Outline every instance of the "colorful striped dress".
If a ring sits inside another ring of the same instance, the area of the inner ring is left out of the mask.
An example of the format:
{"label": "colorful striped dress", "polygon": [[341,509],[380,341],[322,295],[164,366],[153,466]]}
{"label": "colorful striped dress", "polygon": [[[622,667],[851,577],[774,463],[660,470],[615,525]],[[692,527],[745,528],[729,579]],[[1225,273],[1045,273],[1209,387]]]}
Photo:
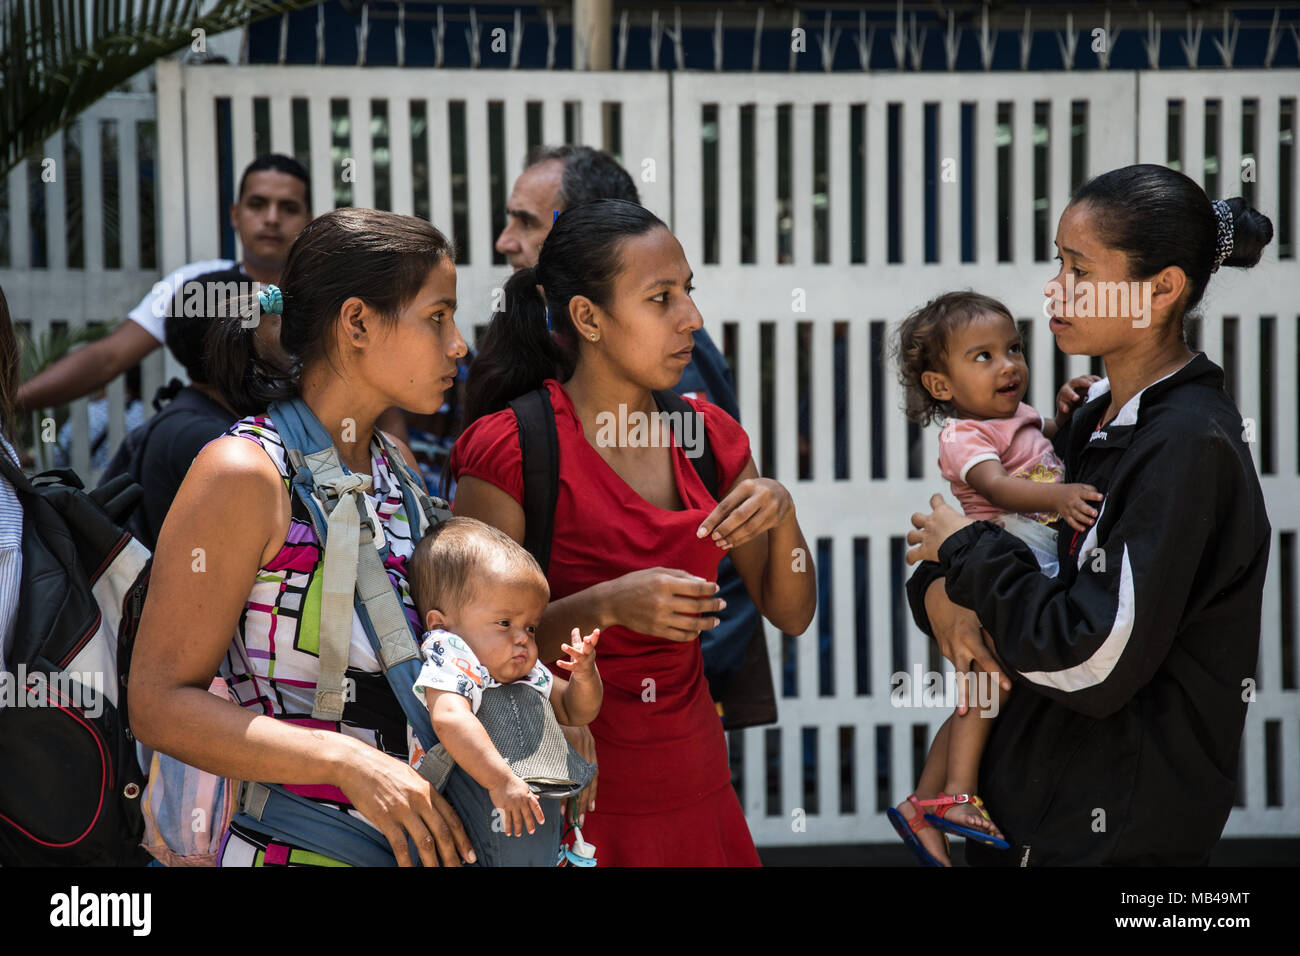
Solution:
{"label": "colorful striped dress", "polygon": [[[323,574],[323,551],[301,505],[295,501],[286,543],[268,565],[260,569],[239,621],[238,630],[220,670],[241,705],[250,711],[304,726],[341,732],[381,749],[406,763],[408,756],[407,722],[354,612],[347,676],[354,681],[355,695],[345,704],[342,722],[321,721],[310,717],[319,667],[319,629]],[[414,544],[399,485],[378,439],[371,437],[372,497],[385,537],[380,553],[390,577],[401,593],[408,618],[415,624],[417,618],[408,591],[406,569]],[[344,865],[312,851],[273,840],[246,827],[231,825],[218,857],[221,866]],[[288,485],[285,449],[269,417],[251,415],[235,423],[228,433],[258,443],[267,453]],[[288,785],[289,791],[357,814],[341,790],[330,785]]]}

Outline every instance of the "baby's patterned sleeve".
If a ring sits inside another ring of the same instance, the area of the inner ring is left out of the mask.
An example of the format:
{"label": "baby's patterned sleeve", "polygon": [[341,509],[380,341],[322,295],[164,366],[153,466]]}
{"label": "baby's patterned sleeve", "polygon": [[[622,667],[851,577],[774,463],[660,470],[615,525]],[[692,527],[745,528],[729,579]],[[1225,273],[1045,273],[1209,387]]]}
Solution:
{"label": "baby's patterned sleeve", "polygon": [[481,703],[482,690],[487,686],[488,673],[465,642],[455,635],[442,630],[426,632],[421,648],[424,663],[414,686],[414,692],[423,695],[424,688],[457,693],[470,700],[472,712],[477,713]]}
{"label": "baby's patterned sleeve", "polygon": [[554,683],[553,677],[549,669],[539,660],[534,667],[523,680],[532,686],[545,697],[549,700]]}

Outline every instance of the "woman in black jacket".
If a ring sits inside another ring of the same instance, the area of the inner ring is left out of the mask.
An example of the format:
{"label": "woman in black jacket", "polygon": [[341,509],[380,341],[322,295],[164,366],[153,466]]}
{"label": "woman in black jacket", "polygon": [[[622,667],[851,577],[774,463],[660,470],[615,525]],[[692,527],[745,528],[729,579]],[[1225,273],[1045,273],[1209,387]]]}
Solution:
{"label": "woman in black jacket", "polygon": [[1238,198],[1212,203],[1193,180],[1164,166],[1134,165],[1103,174],[1083,185],[1060,218],[1056,240],[1062,268],[1047,288],[1051,330],[1063,352],[1103,357],[1109,378],[1093,386],[1088,400],[1054,442],[1069,481],[1089,483],[1105,494],[1095,525],[1085,533],[1064,529],[1058,537],[1060,576],[1046,578],[1028,548],[996,525],[968,520],[935,495],[930,513],[913,515],[907,560],[924,562],[907,585],[914,618],[959,670],[1001,671],[994,653],[1019,680],[992,732],[981,766],[980,790],[1012,846],[1005,852],[968,843],[967,860],[979,864],[1204,864],[1222,831],[1234,798],[1239,745],[1258,658],[1262,593],[1272,535],[1240,412],[1223,388],[1223,370],[1185,344],[1182,325],[1220,265],[1253,267],[1272,236],[1271,222]]}

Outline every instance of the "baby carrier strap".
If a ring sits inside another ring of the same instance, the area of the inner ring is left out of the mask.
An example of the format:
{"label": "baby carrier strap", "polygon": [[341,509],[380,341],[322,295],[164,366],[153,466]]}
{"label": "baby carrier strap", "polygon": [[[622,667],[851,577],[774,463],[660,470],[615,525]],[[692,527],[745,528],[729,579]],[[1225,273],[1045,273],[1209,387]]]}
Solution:
{"label": "baby carrier strap", "polygon": [[[521,453],[524,490],[525,535],[523,545],[537,560],[544,573],[548,572],[559,483],[558,476],[559,458],[557,429],[548,389],[544,386],[510,401],[509,405],[516,418]],[[687,416],[699,414],[686,400],[670,390],[652,392],[658,410],[666,413],[677,444],[685,446],[682,424]],[[716,501],[719,497],[719,483],[716,460],[706,431],[701,428],[701,447],[699,456],[689,459],[705,487]]]}

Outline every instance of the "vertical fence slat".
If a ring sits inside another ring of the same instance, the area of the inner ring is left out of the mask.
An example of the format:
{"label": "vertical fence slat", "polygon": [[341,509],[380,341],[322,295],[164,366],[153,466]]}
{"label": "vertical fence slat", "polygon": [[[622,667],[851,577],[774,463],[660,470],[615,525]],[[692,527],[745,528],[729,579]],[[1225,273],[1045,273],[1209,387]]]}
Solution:
{"label": "vertical fence slat", "polygon": [[1224,93],[1221,98],[1219,147],[1220,159],[1219,194],[1209,198],[1214,199],[1240,196],[1242,192],[1241,167],[1242,145],[1242,96],[1240,92]]}
{"label": "vertical fence slat", "polygon": [[495,237],[491,233],[491,186],[488,172],[489,168],[487,144],[487,103],[478,97],[466,100],[466,153],[469,178],[469,235],[463,239],[457,236],[458,242],[464,241],[471,250],[471,262],[491,263],[491,244]]}
{"label": "vertical fence slat", "polygon": [[[939,101],[939,138],[937,151],[940,167],[935,173],[936,185],[937,223],[939,242],[939,262],[947,266],[959,265],[961,254],[961,200],[964,187],[962,181],[961,100]],[[942,172],[950,159],[955,165],[953,182],[945,181]]]}
{"label": "vertical fence slat", "polygon": [[549,97],[544,101],[543,110],[543,122],[544,144],[551,146],[563,145],[565,139],[565,103],[561,97]]}
{"label": "vertical fence slat", "polygon": [[[229,171],[232,178],[230,194],[233,200],[243,170],[254,160],[256,147],[252,94],[232,91],[230,112],[231,122],[231,167]],[[236,234],[237,251],[242,252],[242,246]]]}
{"label": "vertical fence slat", "polygon": [[[363,208],[372,208],[374,204],[375,188],[375,172],[373,160],[372,119],[370,96],[357,95],[350,98],[349,105],[350,157],[353,161],[354,179],[352,183],[352,205]],[[486,164],[472,168],[473,171],[486,170]]]}
{"label": "vertical fence slat", "polygon": [[410,124],[410,103],[405,96],[391,99],[388,105],[390,176],[392,211],[410,216],[414,209],[412,158]]}
{"label": "vertical fence slat", "polygon": [[718,264],[725,267],[738,267],[740,262],[740,192],[741,186],[739,136],[739,107],[734,104],[720,104],[718,112],[718,166],[717,189],[718,229]]}
{"label": "vertical fence slat", "polygon": [[1034,260],[1034,148],[1033,139],[1034,101],[1032,97],[1019,97],[1012,102],[1012,167],[1011,171],[1012,253],[1015,262],[1031,264]]}
{"label": "vertical fence slat", "polygon": [[871,476],[871,421],[870,390],[867,386],[869,374],[863,370],[869,369],[870,345],[869,337],[870,327],[869,316],[860,312],[849,321],[848,332],[846,370],[849,374],[848,389],[848,413],[847,436],[849,455],[849,479],[856,485],[865,487]]}
{"label": "vertical fence slat", "polygon": [[1297,447],[1297,426],[1292,416],[1298,405],[1298,392],[1300,384],[1297,380],[1296,367],[1298,323],[1297,310],[1294,308],[1277,316],[1274,361],[1275,402],[1273,406],[1276,419],[1274,431],[1276,474],[1294,477],[1300,464],[1300,451]]}
{"label": "vertical fence slat", "polygon": [[[452,207],[451,164],[448,107],[447,99],[431,98],[428,102],[427,142],[431,217],[434,224],[447,235],[453,235]],[[457,242],[462,241],[459,236],[455,238]]]}
{"label": "vertical fence slat", "polygon": [[776,444],[774,459],[777,480],[789,486],[795,482],[798,474],[797,455],[798,421],[797,413],[799,400],[797,385],[797,324],[788,317],[780,317],[774,324],[773,378],[774,382],[773,413],[775,421],[774,433]]}
{"label": "vertical fence slat", "polygon": [[140,268],[140,244],[141,226],[139,218],[139,163],[137,145],[137,120],[133,117],[123,117],[118,123],[119,214],[118,219],[122,270],[135,271]]}
{"label": "vertical fence slat", "polygon": [[829,116],[827,200],[829,216],[830,264],[840,267],[848,267],[851,255],[851,206],[852,196],[850,172],[850,103],[835,102],[828,105]]}
{"label": "vertical fence slat", "polygon": [[996,135],[997,125],[997,98],[984,97],[977,101],[975,113],[976,119],[975,148],[976,152],[975,173],[977,184],[975,199],[976,221],[976,259],[981,266],[996,264],[998,260],[997,153]]}
{"label": "vertical fence slat", "polygon": [[[99,116],[92,110],[81,117],[83,218],[84,238],[84,260],[87,273],[102,273],[104,269],[104,225],[101,134]],[[11,211],[11,218],[18,222],[15,211]],[[14,267],[18,267],[17,258]]]}
{"label": "vertical fence slat", "polygon": [[[45,156],[55,159],[56,178],[54,183],[44,183],[45,197],[47,250],[47,261],[50,271],[67,269],[67,193],[68,183],[64,147],[64,134],[60,131],[49,138],[45,145]],[[20,236],[26,231],[19,231]]]}
{"label": "vertical fence slat", "polygon": [[[184,131],[188,122],[194,122],[198,117],[186,117],[182,109],[181,68],[177,61],[163,60],[157,64],[157,145],[155,152],[159,184],[157,208],[159,224],[157,232],[159,260],[163,272],[168,272],[188,261],[185,208],[186,199],[187,147],[181,145],[188,142]],[[86,177],[83,160],[83,185]],[[85,137],[83,132],[82,143],[84,153]]]}
{"label": "vertical fence slat", "polygon": [[29,220],[29,201],[28,162],[25,158],[15,166],[8,176],[10,233],[12,237],[11,252],[11,268],[17,271],[31,268],[31,242],[28,224]]}
{"label": "vertical fence slat", "polygon": [[335,208],[335,172],[333,164],[330,101],[328,95],[311,96],[308,100],[312,190],[315,214]]}
{"label": "vertical fence slat", "polygon": [[269,97],[270,143],[271,151],[282,155],[294,156],[294,135],[291,99],[288,95],[276,94]]}
{"label": "vertical fence slat", "polygon": [[[755,232],[755,244],[758,265],[769,266],[777,263],[776,229],[776,170],[775,161],[756,161]],[[776,157],[777,152],[777,133],[776,108],[773,103],[760,100],[755,109],[755,131],[756,153],[760,156]],[[679,194],[684,187],[687,180],[680,179],[678,189]]]}
{"label": "vertical fence slat", "polygon": [[[1264,210],[1276,222],[1279,212],[1279,142],[1280,98],[1277,94],[1266,90],[1260,95],[1256,127],[1255,174],[1255,193],[1254,204],[1257,209]],[[1276,263],[1279,257],[1278,244],[1275,240],[1265,248],[1260,263]]]}
{"label": "vertical fence slat", "polygon": [[525,102],[521,97],[509,97],[504,100],[503,118],[504,134],[503,148],[505,165],[502,186],[503,208],[507,201],[515,180],[522,171],[527,149],[527,116]]}
{"label": "vertical fence slat", "polygon": [[835,374],[833,359],[833,318],[818,308],[812,327],[812,361],[810,366],[811,414],[808,439],[812,447],[812,479],[819,483],[829,483],[835,479],[834,460],[836,429],[834,405]]}
{"label": "vertical fence slat", "polygon": [[924,138],[925,128],[925,100],[920,97],[909,97],[903,100],[900,133],[902,160],[900,168],[902,183],[902,199],[899,227],[902,232],[903,263],[912,267],[920,267],[925,261],[925,210],[924,201],[927,178],[932,171],[925,168]]}
{"label": "vertical fence slat", "polygon": [[[813,106],[805,102],[795,102],[791,108],[791,125],[793,136],[790,146],[791,178],[791,213],[793,220],[794,262],[804,269],[813,264],[813,241],[814,231],[813,200],[813,165],[814,161]],[[808,288],[808,283],[803,284],[814,302],[818,300],[815,288]]]}
{"label": "vertical fence slat", "polygon": [[[675,235],[682,244],[687,260],[698,267],[704,260],[703,205],[701,192],[702,174],[702,106],[692,103],[674,111],[672,119],[673,134],[677,145],[674,158],[675,168],[671,174],[678,184],[673,193]],[[666,163],[662,175],[670,175]]]}
{"label": "vertical fence slat", "polygon": [[1204,166],[1205,96],[1189,91],[1184,100],[1183,119],[1184,135],[1182,148],[1183,164],[1183,172],[1203,187],[1205,183]]}
{"label": "vertical fence slat", "polygon": [[750,438],[752,456],[761,473],[764,459],[763,442],[761,423],[761,364],[759,334],[759,325],[755,322],[739,324],[736,329],[737,343],[736,348],[737,360],[734,368],[741,419]]}

